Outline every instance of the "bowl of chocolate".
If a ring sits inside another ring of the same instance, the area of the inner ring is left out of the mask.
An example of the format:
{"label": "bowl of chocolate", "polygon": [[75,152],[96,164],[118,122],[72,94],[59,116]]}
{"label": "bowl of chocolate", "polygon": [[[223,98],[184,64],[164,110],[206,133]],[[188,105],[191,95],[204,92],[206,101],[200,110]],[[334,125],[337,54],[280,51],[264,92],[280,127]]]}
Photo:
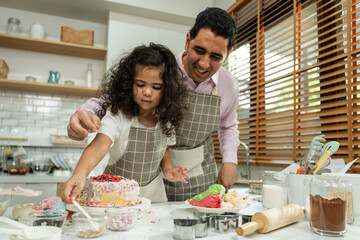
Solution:
{"label": "bowl of chocolate", "polygon": [[66,220],[68,213],[67,211],[63,210],[53,210],[49,209],[51,210],[37,210],[29,214],[29,220],[30,226],[52,226],[60,228],[63,226]]}

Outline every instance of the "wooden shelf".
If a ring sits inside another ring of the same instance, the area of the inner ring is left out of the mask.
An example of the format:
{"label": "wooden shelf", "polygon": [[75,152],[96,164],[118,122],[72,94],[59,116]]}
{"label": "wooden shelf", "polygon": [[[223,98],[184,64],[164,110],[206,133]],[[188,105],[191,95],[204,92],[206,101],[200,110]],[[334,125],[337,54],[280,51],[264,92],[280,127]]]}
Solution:
{"label": "wooden shelf", "polygon": [[46,83],[36,82],[32,82],[17,80],[12,80],[0,78],[0,88],[5,88],[19,90],[36,91],[41,92],[54,93],[70,95],[87,96],[95,97],[99,97],[98,88],[90,87],[77,86],[58,84]]}
{"label": "wooden shelf", "polygon": [[11,35],[2,33],[0,33],[0,46],[3,47],[11,48],[41,52],[71,56],[78,57],[94,59],[104,60],[106,56],[107,52],[107,48],[75,44],[55,41],[43,39],[37,39],[28,37]]}

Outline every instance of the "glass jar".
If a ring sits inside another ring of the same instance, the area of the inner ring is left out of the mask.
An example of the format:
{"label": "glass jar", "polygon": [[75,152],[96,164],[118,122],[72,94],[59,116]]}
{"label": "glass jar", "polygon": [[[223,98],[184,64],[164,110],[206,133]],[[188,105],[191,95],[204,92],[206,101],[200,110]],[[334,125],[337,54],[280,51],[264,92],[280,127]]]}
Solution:
{"label": "glass jar", "polygon": [[20,23],[21,23],[19,19],[12,17],[8,19],[8,24],[6,29],[6,33],[8,34],[15,35],[20,35]]}
{"label": "glass jar", "polygon": [[319,235],[334,236],[342,236],[346,231],[347,213],[347,209],[346,184],[342,181],[338,179],[332,179],[328,178],[316,177],[311,180],[310,185],[310,225],[313,231]]}
{"label": "glass jar", "polygon": [[263,175],[263,185],[262,189],[263,199],[263,206],[265,209],[283,206],[287,204],[287,196],[286,181],[286,177],[285,173],[276,171],[265,171]]}

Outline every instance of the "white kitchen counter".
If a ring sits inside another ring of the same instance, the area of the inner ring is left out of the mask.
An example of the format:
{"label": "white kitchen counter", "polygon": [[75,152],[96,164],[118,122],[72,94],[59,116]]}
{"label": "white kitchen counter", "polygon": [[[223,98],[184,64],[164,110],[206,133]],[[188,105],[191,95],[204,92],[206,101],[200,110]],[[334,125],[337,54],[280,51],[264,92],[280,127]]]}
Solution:
{"label": "white kitchen counter", "polygon": [[[152,204],[151,208],[145,212],[143,217],[139,219],[135,226],[127,232],[114,232],[107,229],[102,236],[95,239],[103,240],[107,239],[136,240],[146,239],[155,240],[167,240],[172,238],[174,224],[173,223],[173,219],[182,218],[193,218],[193,213],[195,209],[186,205],[182,202],[169,202],[165,203],[158,203]],[[214,228],[209,228],[208,233],[208,237],[201,239],[264,239],[268,240],[283,239],[301,240],[306,239],[316,240],[333,239],[344,239],[342,240],[358,239],[360,232],[360,219],[356,219],[352,225],[348,225],[348,231],[346,232],[344,237],[325,237],[313,233],[307,221],[304,218],[302,221],[266,234],[262,234],[256,233],[243,237],[238,236],[234,230],[226,234],[215,233]],[[63,228],[62,240],[66,240],[81,239],[76,236],[73,226],[71,225]],[[261,204],[258,202],[250,200],[251,206],[238,212],[242,214],[250,214],[262,210]],[[4,216],[11,217],[11,209],[8,209]],[[0,235],[2,240],[8,240],[8,237]]]}

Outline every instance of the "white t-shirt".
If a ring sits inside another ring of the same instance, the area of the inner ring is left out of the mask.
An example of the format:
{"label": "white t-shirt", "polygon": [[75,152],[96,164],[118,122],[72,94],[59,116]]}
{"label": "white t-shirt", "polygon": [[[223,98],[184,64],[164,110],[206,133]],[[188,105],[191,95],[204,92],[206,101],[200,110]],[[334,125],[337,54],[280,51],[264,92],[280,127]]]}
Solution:
{"label": "white t-shirt", "polygon": [[[140,128],[159,129],[159,123],[154,127],[149,128],[137,122],[137,118],[130,118],[128,117],[120,111],[116,114],[114,114],[108,110],[104,116],[101,121],[101,125],[98,131],[98,135],[100,133],[104,134],[109,137],[113,144],[109,150],[110,158],[108,164],[111,165],[115,164],[118,159],[124,154],[128,143],[129,132],[132,125],[135,120],[134,125]],[[173,136],[167,138],[167,145],[174,145],[176,142],[175,134],[171,135]]]}

